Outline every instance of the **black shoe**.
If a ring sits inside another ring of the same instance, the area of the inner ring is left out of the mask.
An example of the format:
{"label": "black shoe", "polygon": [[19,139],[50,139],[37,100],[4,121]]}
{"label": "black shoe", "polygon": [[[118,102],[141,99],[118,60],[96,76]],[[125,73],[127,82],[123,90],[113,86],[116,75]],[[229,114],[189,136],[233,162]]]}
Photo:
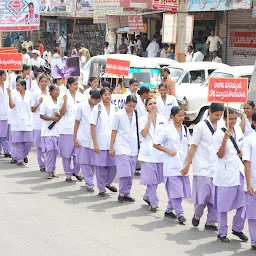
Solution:
{"label": "black shoe", "polygon": [[123,203],[124,201],[124,196],[120,196],[119,194],[118,198],[118,202]]}
{"label": "black shoe", "polygon": [[177,219],[177,216],[172,212],[165,212],[164,216],[169,218],[176,219]]}
{"label": "black shoe", "polygon": [[5,153],[4,156],[6,158],[11,158],[11,154],[7,153]]}
{"label": "black shoe", "polygon": [[150,209],[151,212],[156,212],[157,211],[157,207],[155,206],[151,206]]}
{"label": "black shoe", "polygon": [[40,167],[40,172],[46,172],[45,167]]}
{"label": "black shoe", "polygon": [[251,247],[252,250],[256,250],[256,245],[254,245],[252,246]]}
{"label": "black shoe", "polygon": [[205,223],[205,229],[207,230],[214,231],[218,231],[218,227],[215,225],[206,225]]}
{"label": "black shoe", "polygon": [[133,202],[135,202],[135,199],[129,196],[130,197],[124,196],[124,201]]}
{"label": "black shoe", "polygon": [[184,216],[180,216],[179,218],[178,216],[178,220],[182,225],[185,221],[186,223],[186,220]]}
{"label": "black shoe", "polygon": [[52,178],[59,178],[59,176],[53,173],[52,176]]}
{"label": "black shoe", "polygon": [[94,189],[92,188],[86,187],[86,190],[91,193],[95,192],[94,191]]}
{"label": "black shoe", "polygon": [[66,182],[68,183],[72,183],[74,181],[70,178],[66,178]]}
{"label": "black shoe", "polygon": [[17,160],[13,159],[9,162],[12,164],[17,164]]}
{"label": "black shoe", "polygon": [[233,230],[232,229],[232,234],[236,236],[243,241],[246,242],[248,241],[248,237],[242,232],[237,232]]}
{"label": "black shoe", "polygon": [[198,221],[195,217],[195,214],[192,219],[192,224],[194,227],[198,227],[198,226],[200,222],[200,218]]}
{"label": "black shoe", "polygon": [[103,197],[105,197],[106,193],[104,190],[103,192],[99,192],[98,195],[98,196]]}
{"label": "black shoe", "polygon": [[143,201],[145,201],[150,207],[150,201],[148,199],[144,199],[143,197]]}
{"label": "black shoe", "polygon": [[117,192],[117,188],[115,186],[111,185],[107,186],[106,187],[106,188],[113,192]]}
{"label": "black shoe", "polygon": [[24,159],[24,163],[28,163],[28,158],[26,156]]}
{"label": "black shoe", "polygon": [[226,236],[222,237],[221,238],[219,234],[218,236],[217,236],[219,240],[223,243],[230,243],[230,241]]}
{"label": "black shoe", "polygon": [[84,179],[81,175],[77,174],[72,175],[75,176],[77,180],[81,182],[82,180],[83,182],[83,178]]}
{"label": "black shoe", "polygon": [[19,162],[18,164],[17,162],[17,166],[24,166],[24,163],[23,162]]}
{"label": "black shoe", "polygon": [[142,174],[140,172],[136,170],[134,174],[136,176],[140,176]]}

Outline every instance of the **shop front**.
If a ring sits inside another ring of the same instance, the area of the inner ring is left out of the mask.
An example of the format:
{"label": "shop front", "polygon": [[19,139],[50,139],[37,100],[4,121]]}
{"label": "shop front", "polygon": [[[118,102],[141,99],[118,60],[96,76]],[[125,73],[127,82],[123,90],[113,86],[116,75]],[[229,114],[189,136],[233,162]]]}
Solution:
{"label": "shop front", "polygon": [[254,65],[256,58],[256,19],[252,17],[252,9],[248,10],[229,11],[227,15],[227,53],[226,51],[227,59],[227,64],[232,66],[241,65]]}

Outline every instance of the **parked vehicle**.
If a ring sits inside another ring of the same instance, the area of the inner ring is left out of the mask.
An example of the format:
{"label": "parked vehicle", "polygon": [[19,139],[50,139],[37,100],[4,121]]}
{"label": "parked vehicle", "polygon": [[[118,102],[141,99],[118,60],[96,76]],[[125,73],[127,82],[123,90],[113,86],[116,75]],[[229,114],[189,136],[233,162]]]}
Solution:
{"label": "parked vehicle", "polygon": [[[208,101],[208,86],[209,78],[205,82],[200,85],[195,87],[191,86],[192,87],[187,87],[186,92],[186,99],[183,101],[187,109],[186,112],[186,117],[185,119],[187,126],[198,123],[202,119],[204,112],[208,110],[210,104]],[[212,72],[210,77],[215,78],[248,78],[248,84],[249,86],[251,77],[254,67],[252,66],[236,66],[234,67],[229,67],[218,69]],[[229,105],[239,111],[240,109],[240,104],[236,103],[233,103]],[[250,91],[249,96],[250,98]]]}

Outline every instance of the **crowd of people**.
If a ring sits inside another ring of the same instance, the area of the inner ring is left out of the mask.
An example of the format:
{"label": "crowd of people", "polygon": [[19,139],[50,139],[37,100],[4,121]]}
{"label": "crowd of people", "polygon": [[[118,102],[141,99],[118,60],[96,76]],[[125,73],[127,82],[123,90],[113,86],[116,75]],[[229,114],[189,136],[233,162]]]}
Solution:
{"label": "crowd of people", "polygon": [[[217,232],[219,241],[226,243],[231,242],[228,238],[227,213],[236,209],[231,232],[242,241],[248,241],[248,237],[243,232],[245,220],[248,219],[252,250],[256,248],[256,171],[256,135],[255,131],[256,121],[255,103],[250,101],[243,105],[244,111],[239,118],[237,112],[231,108],[224,109],[223,103],[212,103],[205,115],[205,119],[195,126],[192,139],[188,129],[183,124],[185,113],[164,82],[159,85],[160,95],[156,98],[150,97],[150,89],[144,86],[140,88],[136,78],[129,81],[129,92],[126,96],[125,108],[119,110],[111,103],[112,91],[106,83],[101,89],[96,78],[90,78],[90,87],[82,93],[78,90],[78,78],[56,79],[53,84],[47,76],[41,73],[34,82],[34,87],[26,75],[26,66],[20,75],[15,76],[15,86],[9,88],[6,71],[0,70],[0,141],[5,157],[11,157],[10,164],[23,166],[29,162],[29,153],[33,144],[37,149],[37,159],[40,171],[46,173],[46,179],[53,180],[59,177],[56,173],[56,158],[60,154],[67,183],[73,183],[73,177],[82,182],[84,180],[87,192],[94,193],[94,175],[99,197],[105,197],[107,189],[118,194],[117,200],[121,203],[134,202],[132,195],[133,175],[141,164],[140,180],[146,189],[142,199],[150,206],[150,211],[156,212],[159,204],[158,185],[164,182],[168,201],[164,216],[169,218],[176,219],[183,225],[186,221],[182,199],[192,197],[194,205],[193,226],[198,227],[206,206],[208,211],[205,229]],[[193,165],[193,185],[191,190],[189,171],[191,164]],[[117,175],[119,183],[119,189],[112,184]]]}

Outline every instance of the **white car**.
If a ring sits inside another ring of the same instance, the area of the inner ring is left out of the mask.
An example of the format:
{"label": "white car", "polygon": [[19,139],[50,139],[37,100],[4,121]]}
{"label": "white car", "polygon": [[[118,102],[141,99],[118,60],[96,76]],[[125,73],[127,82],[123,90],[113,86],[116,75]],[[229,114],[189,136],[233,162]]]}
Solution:
{"label": "white car", "polygon": [[176,96],[179,101],[182,101],[184,97],[188,97],[187,90],[188,89],[193,88],[193,91],[194,90],[201,85],[204,81],[208,79],[209,75],[215,70],[221,68],[229,67],[228,65],[220,63],[210,62],[186,62],[182,63],[176,63],[169,66],[168,68],[170,72],[171,77],[176,81]]}
{"label": "white car", "polygon": [[[187,93],[186,100],[185,104],[187,109],[186,112],[186,118],[185,118],[187,126],[198,123],[202,118],[204,114],[208,109],[210,104],[208,101],[208,80],[207,80],[196,88],[188,87],[186,91]],[[209,77],[216,78],[248,78],[248,84],[250,83],[250,79],[253,72],[254,66],[237,66],[233,67],[228,67],[215,70]],[[233,103],[235,104],[230,104],[230,107],[240,110],[241,103],[237,104]]]}

